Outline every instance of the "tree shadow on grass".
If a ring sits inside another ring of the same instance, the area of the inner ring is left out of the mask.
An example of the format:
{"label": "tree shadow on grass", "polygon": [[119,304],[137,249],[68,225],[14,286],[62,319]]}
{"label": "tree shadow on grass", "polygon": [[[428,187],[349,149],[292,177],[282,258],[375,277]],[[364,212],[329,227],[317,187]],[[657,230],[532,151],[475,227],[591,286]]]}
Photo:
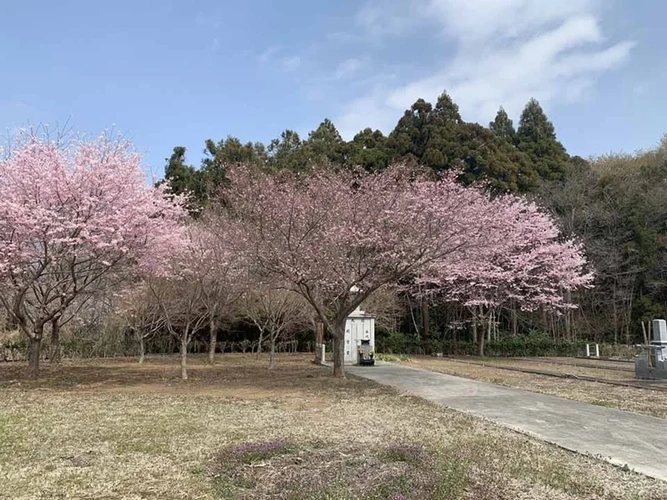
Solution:
{"label": "tree shadow on grass", "polygon": [[39,377],[33,379],[26,363],[0,363],[0,388],[100,391],[135,390],[149,392],[181,392],[190,394],[194,391],[213,394],[231,395],[236,390],[246,390],[260,393],[283,392],[291,390],[324,392],[350,388],[361,389],[373,385],[355,378],[341,380],[333,378],[329,369],[311,363],[312,355],[280,355],[275,369],[268,371],[266,359],[257,359],[252,355],[221,355],[214,366],[208,365],[204,356],[190,355],[188,366],[189,379],[185,381],[180,380],[180,358],[176,356],[149,357],[141,366],[134,358],[123,358],[70,361],[65,361],[58,365],[43,363]]}

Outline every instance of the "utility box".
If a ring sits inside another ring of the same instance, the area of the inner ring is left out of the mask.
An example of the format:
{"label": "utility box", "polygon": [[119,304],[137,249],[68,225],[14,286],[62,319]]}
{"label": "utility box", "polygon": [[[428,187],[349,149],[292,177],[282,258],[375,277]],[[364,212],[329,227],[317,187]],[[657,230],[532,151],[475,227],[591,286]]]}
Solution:
{"label": "utility box", "polygon": [[656,319],[652,321],[652,339],[651,343],[654,345],[660,345],[667,346],[667,321],[663,319]]}
{"label": "utility box", "polygon": [[359,351],[361,347],[362,340],[369,340],[370,349],[374,354],[375,348],[375,318],[358,307],[348,317],[345,324],[345,343],[344,364],[359,364]]}
{"label": "utility box", "polygon": [[641,379],[667,379],[667,322],[663,319],[657,319],[652,321],[652,337],[650,345],[640,345],[641,352],[635,358],[635,377]]}

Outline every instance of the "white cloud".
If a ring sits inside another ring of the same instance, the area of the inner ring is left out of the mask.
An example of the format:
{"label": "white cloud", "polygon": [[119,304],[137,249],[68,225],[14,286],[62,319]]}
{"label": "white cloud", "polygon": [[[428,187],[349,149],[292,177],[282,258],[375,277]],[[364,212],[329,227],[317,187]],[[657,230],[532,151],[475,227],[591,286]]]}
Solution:
{"label": "white cloud", "polygon": [[336,123],[348,138],[362,127],[369,126],[387,131],[393,127],[403,111],[420,97],[433,101],[445,88],[459,106],[465,119],[487,123],[501,104],[515,117],[530,97],[535,97],[544,105],[562,102],[575,102],[591,91],[600,75],[621,65],[627,60],[634,44],[629,41],[610,43],[603,36],[597,0],[561,0],[557,2],[536,0],[393,0],[383,10],[380,3],[369,3],[359,12],[358,21],[369,38],[390,40],[413,31],[429,28],[440,34],[438,43],[454,45],[454,56],[437,67],[430,67],[425,76],[412,80],[403,80],[399,85],[374,87],[346,104]]}
{"label": "white cloud", "polygon": [[273,59],[273,58],[280,49],[280,47],[278,46],[272,46],[268,48],[258,56],[258,59],[260,63],[266,63]]}
{"label": "white cloud", "polygon": [[363,66],[363,62],[357,58],[352,58],[342,61],[334,71],[333,79],[338,80],[348,79],[355,76]]}
{"label": "white cloud", "polygon": [[302,62],[300,56],[291,56],[283,58],[282,63],[284,69],[288,71],[293,71],[297,70],[300,66]]}
{"label": "white cloud", "polygon": [[260,54],[257,57],[258,62],[263,65],[274,65],[279,67],[288,72],[294,72],[300,68],[303,62],[303,58],[298,55],[286,55],[283,47],[279,46],[270,46]]}
{"label": "white cloud", "polygon": [[599,0],[563,0],[555,1],[533,0],[428,0],[425,12],[441,24],[444,32],[461,43],[470,44],[485,42],[491,39],[502,40],[521,38],[527,34],[538,32],[581,15],[587,15],[597,10]]}
{"label": "white cloud", "polygon": [[397,120],[401,112],[386,103],[387,88],[377,87],[365,95],[347,103],[345,113],[335,121],[337,127],[341,136],[347,140],[351,140],[356,133],[368,127],[384,129],[386,132]]}
{"label": "white cloud", "polygon": [[416,2],[412,3],[408,0],[370,0],[357,12],[356,19],[356,24],[362,28],[366,35],[373,36],[393,36],[407,34],[414,26],[415,22],[419,17],[424,5],[418,5],[415,10],[415,5],[421,2]]}

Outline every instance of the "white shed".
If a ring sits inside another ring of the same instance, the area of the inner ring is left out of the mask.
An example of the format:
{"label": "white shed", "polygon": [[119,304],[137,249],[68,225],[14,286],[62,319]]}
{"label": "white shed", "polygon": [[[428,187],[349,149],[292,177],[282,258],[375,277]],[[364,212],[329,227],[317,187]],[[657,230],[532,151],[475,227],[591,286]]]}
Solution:
{"label": "white shed", "polygon": [[375,318],[371,315],[361,310],[359,306],[347,318],[345,326],[345,349],[344,364],[358,364],[358,351],[362,339],[370,339],[371,350],[375,351]]}

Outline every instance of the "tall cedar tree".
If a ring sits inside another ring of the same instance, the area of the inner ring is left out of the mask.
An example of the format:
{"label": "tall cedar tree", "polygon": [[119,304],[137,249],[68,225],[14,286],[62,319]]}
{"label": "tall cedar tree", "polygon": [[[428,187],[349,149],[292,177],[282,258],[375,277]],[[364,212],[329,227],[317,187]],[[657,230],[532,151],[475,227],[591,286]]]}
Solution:
{"label": "tall cedar tree", "polygon": [[537,100],[531,99],[525,107],[520,118],[520,123],[517,133],[517,142],[518,148],[530,157],[541,179],[562,179],[565,173],[569,157],[563,145],[557,140],[554,126],[549,120]]}
{"label": "tall cedar tree", "polygon": [[511,144],[516,144],[516,131],[513,122],[509,117],[507,113],[501,105],[493,122],[490,122],[489,128],[495,135]]}

